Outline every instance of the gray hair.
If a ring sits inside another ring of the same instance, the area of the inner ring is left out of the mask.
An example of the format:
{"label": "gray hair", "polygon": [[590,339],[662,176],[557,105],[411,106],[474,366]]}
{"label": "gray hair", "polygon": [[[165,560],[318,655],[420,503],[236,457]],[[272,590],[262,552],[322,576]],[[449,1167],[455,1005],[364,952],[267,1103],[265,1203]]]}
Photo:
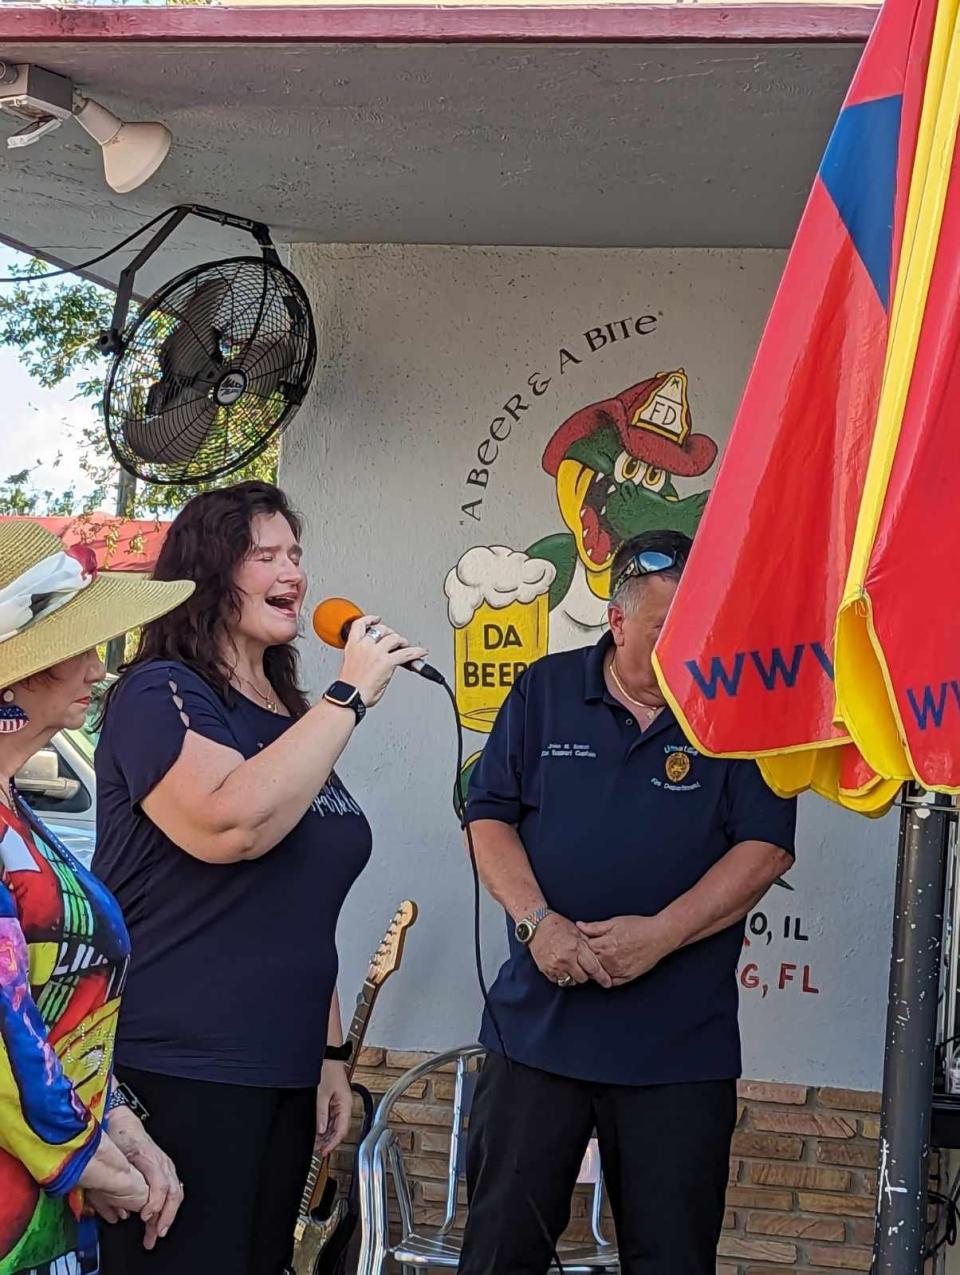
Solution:
{"label": "gray hair", "polygon": [[618,606],[627,616],[633,616],[639,608],[643,592],[648,581],[653,578],[660,578],[679,582],[683,571],[675,566],[663,571],[642,575],[636,575],[626,578],[608,600],[608,611],[611,606]]}

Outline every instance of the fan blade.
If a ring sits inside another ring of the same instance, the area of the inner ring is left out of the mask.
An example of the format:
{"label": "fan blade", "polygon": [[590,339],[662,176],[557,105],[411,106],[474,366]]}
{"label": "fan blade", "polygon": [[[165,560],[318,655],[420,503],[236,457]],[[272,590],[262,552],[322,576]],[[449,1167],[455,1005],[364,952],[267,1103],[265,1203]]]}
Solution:
{"label": "fan blade", "polygon": [[215,379],[222,361],[219,351],[218,333],[211,327],[200,334],[183,324],[178,324],[159,348],[158,359],[162,373],[162,385],[173,387],[166,391],[176,396],[185,384],[190,384],[200,380],[211,382]]}
{"label": "fan blade", "polygon": [[290,335],[276,339],[252,341],[238,365],[247,377],[247,391],[267,400],[276,391],[285,374],[291,378],[297,369],[297,341]]}
{"label": "fan blade", "polygon": [[218,318],[221,307],[230,290],[229,283],[222,279],[216,278],[198,288],[183,310],[167,312],[178,321],[160,347],[159,360],[164,379],[177,378],[183,381],[193,381],[198,378],[213,380],[222,361],[219,353]]}
{"label": "fan blade", "polygon": [[200,285],[183,308],[182,312],[172,312],[176,318],[185,324],[198,330],[205,327],[222,327],[220,311],[223,302],[231,290],[230,282],[222,277],[217,276]]}
{"label": "fan blade", "polygon": [[136,456],[145,461],[158,464],[186,464],[192,461],[205,442],[220,410],[218,405],[206,397],[198,397],[194,390],[187,390],[163,412],[157,415],[137,417],[123,421],[122,432],[125,443]]}

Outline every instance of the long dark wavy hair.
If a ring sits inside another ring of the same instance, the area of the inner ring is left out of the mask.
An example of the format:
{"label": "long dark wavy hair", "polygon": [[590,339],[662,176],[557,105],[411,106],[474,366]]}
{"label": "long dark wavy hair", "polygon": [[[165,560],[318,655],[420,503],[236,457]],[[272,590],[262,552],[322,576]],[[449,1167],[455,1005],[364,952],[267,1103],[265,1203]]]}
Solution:
{"label": "long dark wavy hair", "polygon": [[[169,527],[153,573],[154,580],[193,580],[196,585],[193,595],[177,608],[143,627],[134,657],[120,669],[121,674],[151,659],[174,659],[191,667],[229,704],[235,693],[230,682],[230,669],[222,654],[223,639],[240,617],[242,598],[234,582],[234,575],[253,547],[251,524],[257,514],[282,514],[299,540],[302,521],[291,508],[283,491],[268,483],[250,481],[196,495],[183,508]],[[269,647],[264,654],[264,671],[282,703],[295,718],[310,708],[298,680],[299,656],[292,644]],[[107,710],[118,680],[103,699],[103,715]]]}

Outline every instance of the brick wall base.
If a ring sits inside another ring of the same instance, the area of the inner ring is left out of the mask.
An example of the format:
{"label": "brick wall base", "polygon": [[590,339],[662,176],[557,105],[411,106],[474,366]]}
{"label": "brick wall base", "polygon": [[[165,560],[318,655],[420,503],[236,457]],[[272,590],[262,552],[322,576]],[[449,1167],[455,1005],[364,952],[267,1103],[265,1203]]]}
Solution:
{"label": "brick wall base", "polygon": [[[776,1272],[868,1271],[871,1263],[878,1154],[879,1094],[848,1090],[746,1081],[740,1082],[738,1122],[733,1141],[726,1216],[718,1257],[718,1275],[772,1275]],[[438,1073],[412,1087],[395,1109],[394,1122],[411,1180],[418,1225],[435,1226],[442,1220],[453,1085],[451,1074]],[[362,1053],[356,1079],[376,1096],[382,1093],[407,1069],[429,1057],[425,1054],[366,1048]],[[586,1196],[578,1189],[567,1239],[583,1243],[590,1239]]]}

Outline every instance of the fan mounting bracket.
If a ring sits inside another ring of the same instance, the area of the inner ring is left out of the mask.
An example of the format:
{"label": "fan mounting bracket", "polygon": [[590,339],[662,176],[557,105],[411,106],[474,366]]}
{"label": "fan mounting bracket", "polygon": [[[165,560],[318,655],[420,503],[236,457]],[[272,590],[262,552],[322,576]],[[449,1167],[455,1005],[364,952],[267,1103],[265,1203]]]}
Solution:
{"label": "fan mounting bracket", "polygon": [[101,353],[107,356],[119,356],[124,350],[123,336],[132,297],[135,275],[188,216],[194,216],[249,233],[260,246],[265,260],[272,264],[279,264],[279,258],[266,224],[201,205],[179,205],[170,209],[167,218],[139,252],[121,273],[110,327],[100,331],[98,342]]}
{"label": "fan mounting bracket", "polygon": [[[122,272],[110,325],[101,335],[101,349],[114,357],[104,386],[104,421],[111,452],[121,468],[145,482],[163,485],[187,485],[210,482],[237,471],[281,434],[302,403],[316,364],[317,342],[310,301],[301,283],[280,260],[265,224],[199,205],[183,205],[169,208],[142,230],[143,246]],[[203,263],[183,270],[134,308],[134,275],[176,229],[192,214],[253,236],[261,251]]]}

